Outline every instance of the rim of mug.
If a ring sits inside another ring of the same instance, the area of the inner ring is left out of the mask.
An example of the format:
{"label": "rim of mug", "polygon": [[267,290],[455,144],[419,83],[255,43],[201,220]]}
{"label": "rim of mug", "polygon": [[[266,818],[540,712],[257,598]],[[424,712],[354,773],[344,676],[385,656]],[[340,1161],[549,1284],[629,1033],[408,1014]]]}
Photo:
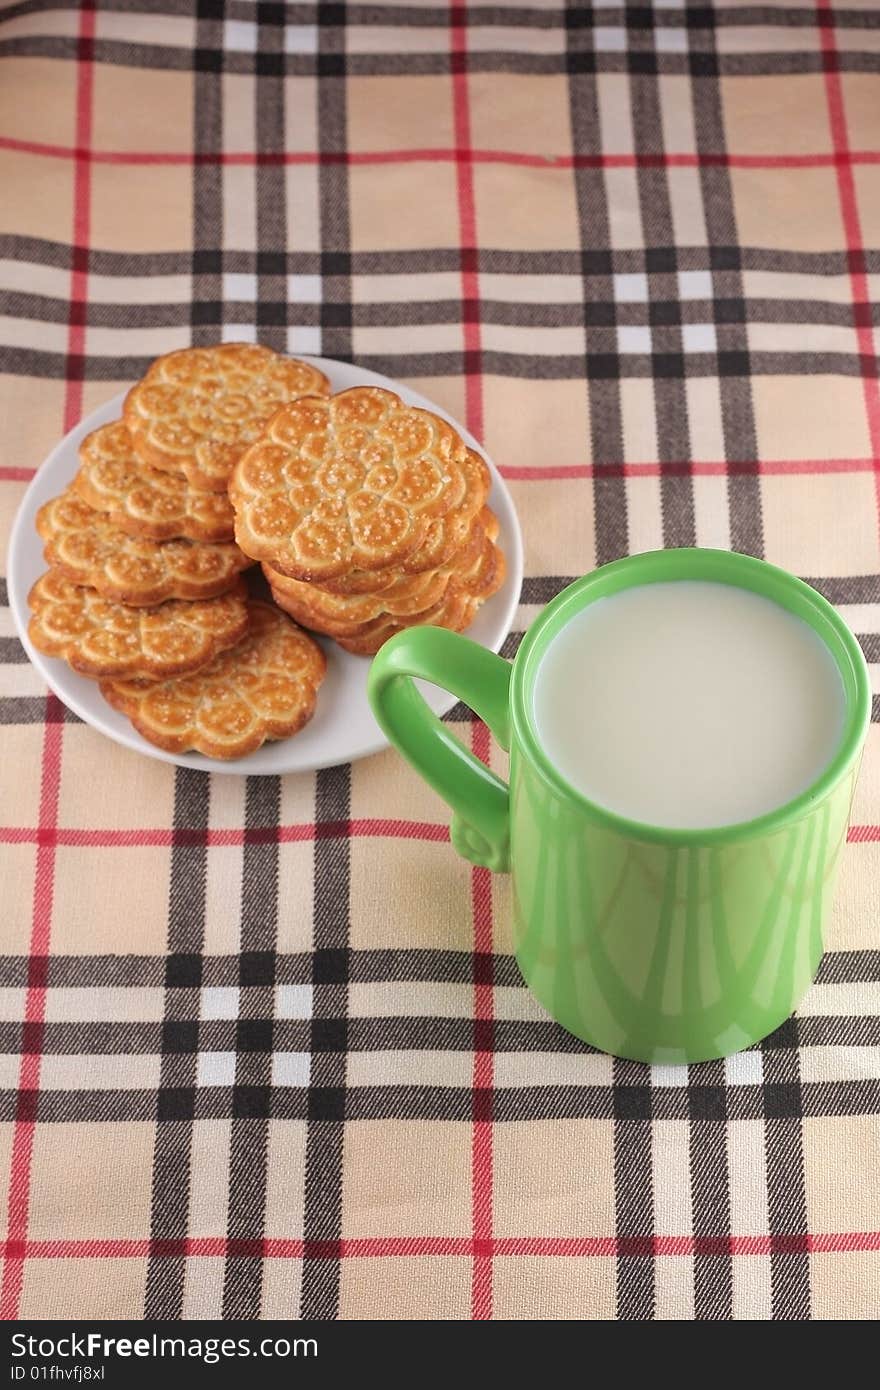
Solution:
{"label": "rim of mug", "polygon": [[[785,828],[817,804],[845,777],[859,755],[871,719],[872,693],[866,660],[855,637],[831,604],[816,589],[782,568],[742,553],[706,548],[686,547],[628,555],[602,566],[567,586],[548,604],[527,631],[513,663],[511,686],[511,721],[518,740],[536,768],[557,791],[580,804],[604,827],[635,839],[672,845],[707,845],[736,841]],[[592,602],[613,593],[643,584],[685,579],[727,583],[770,599],[807,622],[832,655],[844,683],[847,706],[843,733],[837,750],[819,776],[799,795],[753,819],[708,827],[666,827],[626,817],[590,799],[568,780],[546,753],[535,725],[532,696],[539,663],[562,624],[556,620],[569,609],[571,617]]]}

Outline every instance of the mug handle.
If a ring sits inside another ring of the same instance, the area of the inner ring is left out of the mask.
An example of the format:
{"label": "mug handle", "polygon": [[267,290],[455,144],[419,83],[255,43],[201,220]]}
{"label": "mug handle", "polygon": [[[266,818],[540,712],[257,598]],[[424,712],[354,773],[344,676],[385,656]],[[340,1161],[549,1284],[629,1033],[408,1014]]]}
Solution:
{"label": "mug handle", "polygon": [[468,704],[488,725],[503,749],[509,749],[509,702],[510,664],[486,649],[455,633],[424,625],[405,630],[386,642],[374,659],[369,673],[368,694],[375,718],[390,741],[452,809],[451,841],[458,853],[471,862],[503,873],[509,869],[509,789],[507,784],[462,746],[449,727],[438,719],[415,688],[412,677],[422,678],[443,688]]}

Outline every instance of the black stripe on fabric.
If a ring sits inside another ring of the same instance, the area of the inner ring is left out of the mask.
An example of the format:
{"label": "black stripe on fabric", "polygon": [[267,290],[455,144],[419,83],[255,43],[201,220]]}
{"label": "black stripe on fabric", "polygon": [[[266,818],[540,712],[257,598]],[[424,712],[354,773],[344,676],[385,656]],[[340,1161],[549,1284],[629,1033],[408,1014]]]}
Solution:
{"label": "black stripe on fabric", "polygon": [[524,605],[546,605],[564,589],[573,582],[576,576],[525,576],[523,580],[520,602]]}
{"label": "black stripe on fabric", "polygon": [[[823,57],[818,51],[766,50],[759,53],[721,53],[702,63],[711,56],[702,49],[695,54],[596,51],[588,41],[579,50],[575,71],[581,75],[609,74],[691,76],[707,85],[718,76],[782,76],[823,72]],[[347,56],[343,70],[328,63],[325,55],[286,53],[280,55],[280,73],[287,78],[313,79],[339,75],[384,77],[425,75],[446,76],[453,72],[451,55],[442,51],[393,51],[394,34],[390,32],[387,52],[354,53]],[[95,60],[104,65],[151,70],[191,72],[194,56],[189,47],[99,38],[94,43]],[[473,51],[468,69],[475,74],[559,75],[572,72],[571,60],[561,48],[557,52],[543,53],[505,49]],[[67,61],[75,55],[76,41],[73,37],[36,34],[3,38],[0,28],[0,57],[41,57]],[[196,63],[235,75],[263,75],[259,55],[218,45],[198,49]],[[849,47],[842,43],[835,58],[840,72],[880,72],[880,54],[861,48],[855,34]]]}
{"label": "black stripe on fabric", "polygon": [[[639,169],[636,181],[642,227],[649,296],[647,310],[653,353],[664,357],[683,358],[682,318],[677,305],[677,258],[664,249],[675,242],[668,172],[664,167]],[[662,459],[688,460],[692,457],[685,380],[683,375],[655,374],[653,389],[658,455]],[[696,539],[693,483],[688,469],[674,475],[661,474],[660,491],[663,544],[665,548],[695,545]],[[664,150],[660,85],[656,74],[646,73],[632,76],[629,83],[634,145],[640,152],[662,155]],[[656,57],[652,29],[646,29],[640,36],[630,35],[631,51]],[[625,324],[628,320],[616,310],[617,323]]]}
{"label": "black stripe on fabric", "polygon": [[873,633],[869,634],[861,634],[857,635],[857,639],[868,662],[873,663],[880,662],[880,633]]}
{"label": "black stripe on fabric", "polygon": [[[340,1260],[335,1255],[342,1230],[344,1128],[348,1108],[346,1082],[346,1049],[348,1045],[348,1007],[350,902],[350,844],[349,840],[317,840],[314,853],[313,978],[313,1012],[311,1030],[311,1076],[302,1117],[308,1120],[306,1140],[303,1231],[306,1245],[302,1271],[300,1318],[332,1321],[339,1313]],[[347,819],[350,815],[351,769],[346,765],[317,773],[315,821]]]}
{"label": "black stripe on fabric", "polygon": [[[696,1072],[720,1098],[713,1124],[700,1124],[692,1115],[689,1128],[693,1229],[694,1237],[725,1235],[731,1228],[730,1194],[723,1062],[712,1062],[700,1068],[689,1068],[689,1080]],[[694,31],[689,32],[692,63],[691,89],[698,149],[727,148],[719,83],[700,81],[700,73],[720,70],[714,31],[714,12],[708,8],[700,53],[693,52]],[[758,458],[749,380],[720,375],[719,387],[725,458]],[[762,504],[757,470],[728,479],[728,508],[731,549],[763,554]],[[730,1320],[733,1310],[733,1273],[730,1255],[697,1254],[694,1260],[694,1315],[696,1320]],[[724,168],[699,168],[702,208],[709,245],[736,237],[736,219],[729,171]],[[711,270],[714,300],[729,298],[742,303],[744,291],[738,264],[731,256],[729,265],[715,265]],[[720,366],[721,350],[745,354],[748,342],[744,323],[715,324]],[[687,412],[687,399],[682,394],[681,410]],[[673,241],[671,217],[667,241]],[[693,490],[691,485],[690,503],[693,510]]]}
{"label": "black stripe on fabric", "polygon": [[[47,987],[64,987],[119,986],[137,988],[148,986],[162,986],[165,978],[165,962],[162,956],[112,955],[79,956],[53,953],[49,956],[34,957],[45,974]],[[29,956],[0,956],[0,987],[24,986],[27,981]]]}
{"label": "black stripe on fabric", "polygon": [[[693,1230],[694,1238],[724,1238],[731,1230],[730,1183],[727,1140],[727,1112],[724,1062],[716,1061],[689,1068],[689,1135]],[[730,1253],[694,1253],[694,1316],[696,1320],[730,1320],[733,1314],[733,1269]]]}
{"label": "black stripe on fabric", "polygon": [[[587,280],[647,270],[647,252],[639,248],[587,250],[508,250],[483,246],[477,250],[477,268],[481,273],[583,276]],[[455,249],[439,247],[408,251],[286,251],[287,274],[339,274],[340,256],[351,276],[392,274],[457,272],[460,268],[460,255]],[[734,254],[740,258],[741,269],[828,277],[849,275],[846,252],[806,252],[760,247],[715,245],[653,248],[676,256],[679,270],[706,270],[724,266]],[[192,253],[170,251],[134,253],[92,249],[88,253],[89,276],[148,277],[191,274]],[[70,270],[73,255],[68,244],[30,236],[0,233],[0,258]],[[219,242],[206,249],[224,272],[256,273],[256,250],[224,249]],[[880,273],[880,250],[864,250],[866,273]]]}
{"label": "black stripe on fabric", "polygon": [[499,654],[503,659],[512,661],[516,655],[525,634],[521,631],[513,631],[508,634],[499,650]]}
{"label": "black stripe on fabric", "polygon": [[[168,954],[165,965],[165,1004],[161,1040],[162,1055],[158,1097],[153,1100],[152,1114],[157,1121],[153,1162],[151,1236],[156,1241],[178,1239],[187,1231],[191,1174],[192,1124],[194,1114],[205,903],[206,850],[196,845],[178,844],[172,849],[168,917]],[[150,1258],[147,1271],[144,1313],[146,1319],[178,1319],[183,1309],[185,1258],[179,1255],[171,1259]],[[178,767],[175,773],[174,828],[206,829],[209,817],[209,775]]]}
{"label": "black stripe on fabric", "polygon": [[[240,997],[244,1002],[234,1023],[235,1075],[230,1146],[227,1234],[230,1242],[260,1240],[264,1234],[268,1168],[274,1022],[275,970],[278,917],[278,884],[279,846],[277,842],[245,843],[243,855],[239,973]],[[224,1274],[223,1317],[234,1320],[254,1320],[260,1318],[264,1261],[253,1254],[228,1254]],[[280,822],[281,784],[278,777],[248,777],[246,785],[245,827],[277,826]]]}
{"label": "black stripe on fabric", "polygon": [[[42,724],[46,719],[46,702],[43,696],[33,697],[0,697],[0,726]],[[81,718],[59,703],[57,719],[66,724],[79,724],[83,722]]]}
{"label": "black stripe on fabric", "polygon": [[[221,166],[197,161],[192,171],[193,221],[193,248],[186,270],[192,277],[190,316],[192,342],[196,345],[209,345],[217,340],[220,329],[219,305],[222,301],[222,258],[217,249],[224,246],[223,203],[224,170]],[[187,51],[190,64],[194,64],[193,149],[196,156],[213,149],[225,147],[222,59],[224,5],[210,0],[196,0],[196,47],[194,52]],[[133,361],[119,364],[119,376],[140,376],[144,370]],[[219,62],[210,56],[219,53]]]}
{"label": "black stripe on fabric", "polygon": [[[624,457],[622,413],[617,371],[601,376],[589,373],[590,358],[606,357],[611,363],[617,351],[616,326],[598,321],[587,327],[584,360],[571,359],[571,377],[576,380],[586,375],[589,385],[590,421],[590,456],[600,462],[621,462]],[[568,85],[570,117],[574,155],[594,156],[602,152],[597,82],[594,75],[577,70],[583,43],[583,31],[570,23],[580,8],[570,4],[566,9],[566,45],[570,76]],[[582,278],[584,304],[591,300],[587,275],[595,247],[610,247],[611,238],[605,179],[601,169],[578,168],[573,171],[581,255],[577,270]],[[596,563],[600,564],[627,553],[626,495],[624,478],[593,478],[594,538],[584,526],[584,569],[588,569],[590,541],[594,539]],[[492,354],[484,354],[484,370],[491,373],[498,370]]]}
{"label": "black stripe on fabric", "polygon": [[11,665],[25,664],[29,659],[21,643],[17,637],[2,637],[0,641],[0,664]]}
{"label": "black stripe on fabric", "polygon": [[18,2],[4,5],[0,13],[0,25],[5,22],[32,14],[36,14],[67,7],[58,5],[57,0],[18,0]]}
{"label": "black stripe on fabric", "polygon": [[[318,171],[318,187],[321,243],[323,250],[320,265],[322,280],[320,313],[322,354],[348,362],[353,356],[352,327],[352,240],[348,170],[344,164],[321,164]],[[318,135],[321,153],[342,156],[348,147],[348,107],[346,86],[341,76],[347,62],[343,35],[323,26],[319,30],[319,52],[328,67],[328,75],[318,88]]]}
{"label": "black stripe on fabric", "polygon": [[823,956],[816,978],[816,983],[825,984],[869,982],[880,980],[880,950],[846,950],[828,952]]}
{"label": "black stripe on fabric", "polygon": [[[613,1062],[613,1087],[603,1095],[593,1094],[590,1099],[591,1107],[607,1114],[609,1110],[614,1119],[615,1232],[618,1243],[616,1262],[617,1317],[622,1320],[650,1320],[656,1315],[655,1263],[651,1253],[651,1243],[655,1228],[652,1140],[652,1114],[650,1068],[644,1064],[615,1058]],[[527,1098],[509,1092],[497,1092],[496,1119],[505,1111],[511,1119]]]}
{"label": "black stripe on fabric", "polygon": [[[471,952],[424,949],[350,951],[349,976],[352,983],[383,983],[387,982],[472,983],[473,956]],[[52,987],[85,987],[93,985],[119,985],[139,987],[164,983],[164,958],[156,956],[57,955],[41,958],[47,972],[47,984]],[[275,960],[275,977],[278,984],[309,983],[315,976],[316,960],[310,953],[277,953]],[[523,987],[523,981],[513,956],[500,954],[478,956],[481,977],[499,987]],[[238,955],[209,955],[202,957],[202,982],[204,986],[233,986],[240,983]],[[28,956],[0,955],[0,985],[26,984]],[[201,830],[185,836],[189,845],[205,844]],[[880,972],[880,952],[876,969]]]}
{"label": "black stripe on fabric", "polygon": [[[287,349],[288,306],[285,251],[288,241],[286,183],[286,171],[282,165],[263,163],[256,168],[256,215],[257,281],[256,324],[258,341],[283,354]],[[256,68],[258,79],[254,84],[256,147],[262,152],[284,152],[286,145],[286,113],[284,67],[284,25],[259,23]],[[255,9],[258,22],[262,11],[259,3]]]}
{"label": "black stripe on fabric", "polygon": [[[799,1052],[799,1021],[793,1017],[778,1031],[777,1044],[781,1038],[790,1042],[788,1047],[778,1045],[763,1051],[765,1113],[765,1149],[770,1235],[805,1235],[809,1228],[806,1201],[803,1134],[803,1118],[807,1114],[806,1099],[800,1077]],[[803,1320],[810,1318],[810,1257],[806,1251],[783,1248],[771,1253],[771,1303],[773,1320]],[[880,1083],[874,1084],[880,1099]]]}
{"label": "black stripe on fabric", "polygon": [[[625,1261],[627,1307],[633,1319],[650,1319],[654,1309],[652,1191],[639,1190],[637,1174],[644,1169],[643,1148],[649,1144],[653,1120],[691,1120],[688,1089],[681,1087],[642,1086],[544,1086],[493,1089],[493,1120],[498,1123],[555,1119],[613,1119],[622,1136],[615,1159],[616,1191],[625,1195],[626,1236],[622,1238],[619,1260]],[[163,1106],[186,1104],[194,1120],[230,1120],[234,1113],[234,1087],[202,1087],[160,1092],[152,1088],[41,1090],[35,1104],[38,1123],[154,1121]],[[351,1086],[344,1090],[346,1120],[472,1120],[472,1088],[401,1085]],[[790,1145],[787,1138],[801,1131],[802,1118],[779,1114],[788,1104],[785,1090],[765,1094],[766,1086],[728,1086],[725,1096],[729,1121],[762,1120],[773,1133],[774,1152],[781,1158],[786,1151],[796,1166],[801,1160],[797,1143]],[[880,1116],[880,1078],[802,1084],[803,1118]],[[787,1319],[804,1317],[806,1276],[801,1262],[809,1260],[806,1237],[793,1226],[774,1225],[779,1264],[774,1279],[774,1316]],[[314,1124],[314,1094],[306,1087],[273,1087],[270,1119]],[[338,1270],[338,1237],[319,1238],[307,1236],[306,1267],[326,1263]],[[15,1120],[19,1093],[14,1089],[0,1092],[0,1121]],[[772,1200],[774,1223],[786,1220],[786,1203]],[[338,1146],[325,1156],[325,1165],[342,1161]],[[327,1226],[338,1229],[340,1207],[338,1200]],[[633,1155],[633,1168],[627,1172],[623,1166],[627,1152]],[[640,1262],[649,1273],[639,1280],[635,1268]],[[792,1236],[800,1239],[803,1250],[792,1251]],[[340,1136],[345,1125],[341,1119],[336,1125]],[[645,1118],[620,1118],[632,1112]],[[312,1167],[313,1190],[318,1177]]]}
{"label": "black stripe on fabric", "polygon": [[[352,950],[349,954],[349,978],[352,983],[403,983],[470,984],[472,980],[472,957],[470,953],[438,950]],[[45,965],[48,988],[88,988],[94,986],[118,986],[135,988],[162,985],[165,978],[165,958],[157,956],[55,955],[38,959]],[[816,984],[880,983],[880,950],[839,950],[825,952],[816,977]],[[525,987],[514,957],[498,953],[480,958],[481,977],[498,987],[521,988]],[[204,986],[233,986],[240,982],[238,955],[207,955],[202,958],[202,982]],[[312,979],[315,962],[311,954],[281,953],[275,958],[275,978],[278,983],[308,983]],[[23,987],[27,981],[29,956],[18,955],[0,956],[0,987]],[[195,849],[205,843],[198,831],[179,842]],[[809,1027],[809,1016],[801,1019],[803,1027]]]}
{"label": "black stripe on fabric", "polygon": [[[642,1064],[614,1058],[613,1077],[615,1232],[619,1244],[616,1260],[616,1312],[620,1320],[645,1320],[654,1317],[656,1296],[654,1259],[644,1253],[655,1227],[650,1102],[649,1069]],[[588,326],[585,372],[589,385],[592,444],[590,457],[600,464],[623,462],[625,453],[615,317]],[[567,55],[574,153],[599,153],[601,137],[595,65],[583,32],[570,23],[582,13],[581,6],[568,6]],[[589,274],[598,269],[607,275],[611,235],[605,176],[601,170],[584,169],[575,172],[585,306],[591,304],[593,288]],[[627,554],[629,546],[626,489],[624,476],[604,476],[598,471],[593,478],[595,562],[601,564]],[[608,372],[596,379],[597,359],[607,358]],[[496,1117],[505,1104],[502,1093],[496,1097]]]}
{"label": "black stripe on fabric", "polygon": [[[750,361],[745,323],[717,324],[720,403],[725,457],[748,460],[758,458],[757,434],[749,373],[761,374],[756,353]],[[745,471],[728,480],[728,505],[731,549],[761,557],[764,550],[762,494],[757,468],[753,474]],[[698,170],[708,246],[735,246],[737,226],[730,170],[722,167],[702,167]],[[698,149],[726,149],[724,116],[720,83],[695,81],[691,85]],[[711,268],[714,299],[744,300],[741,255],[736,251],[721,255],[716,252]],[[714,13],[707,8],[708,57],[715,68],[720,67],[714,37]],[[721,369],[725,356],[741,365],[737,371],[727,374]],[[792,361],[791,371],[798,370]]]}
{"label": "black stripe on fabric", "polygon": [[[350,845],[348,840],[316,841],[314,854],[313,975],[313,1029],[305,1164],[304,1227],[306,1254],[302,1267],[300,1317],[332,1321],[338,1315],[341,1267],[332,1253],[342,1234],[343,1154],[346,1102],[346,1052],[326,1050],[330,1038],[347,1039],[350,905]],[[322,317],[321,350],[327,356],[349,361],[352,355],[351,318],[351,230],[347,168],[341,164],[322,164],[318,171],[320,235],[325,254],[322,260]],[[318,86],[318,136],[320,151],[340,154],[346,150],[348,137],[347,92],[343,77],[347,64],[344,32],[324,23],[318,28],[318,59],[324,74]],[[351,797],[351,770],[345,765],[317,773],[315,822],[349,818]]]}
{"label": "black stripe on fabric", "polygon": [[812,586],[830,602],[836,604],[855,604],[880,602],[880,574],[834,577],[806,577],[805,582]]}
{"label": "black stripe on fabric", "polygon": [[[625,457],[620,389],[616,368],[601,376],[589,372],[589,360],[602,356],[615,363],[618,345],[614,315],[587,324],[584,361],[571,360],[572,378],[585,377],[588,384],[591,436],[588,456],[600,463],[621,463]],[[615,1232],[619,1239],[628,1237],[653,1220],[650,1128],[621,1117],[614,1120]],[[611,238],[605,181],[602,169],[579,167],[573,173],[581,252],[579,264],[573,266],[567,257],[567,271],[581,274],[584,305],[591,303],[591,275],[597,267],[605,277],[612,272],[610,252]],[[583,32],[571,22],[584,10],[571,4],[566,8],[566,60],[569,73],[568,93],[574,155],[596,155],[601,143],[597,80],[585,61]],[[597,565],[625,555],[629,545],[624,477],[606,477],[596,474],[593,480],[593,536],[584,528],[585,545],[594,544]],[[650,1261],[639,1267],[621,1252],[616,1265],[617,1314],[622,1318],[643,1318],[653,1311],[653,1270]],[[589,569],[592,560],[585,547],[582,569]],[[488,359],[483,364],[488,372],[497,370]],[[621,1067],[632,1065],[615,1061],[615,1078]],[[496,1119],[499,1092],[494,1099]]]}
{"label": "black stripe on fabric", "polygon": [[[213,1019],[200,1022],[197,1039],[183,1028],[166,1036],[161,1022],[53,1022],[46,1025],[44,1055],[114,1055],[159,1054],[165,1041],[176,1053],[260,1052],[263,1034],[259,1028],[241,1030],[236,1019]],[[344,1040],[342,1030],[325,1029],[321,1041],[326,1052],[344,1052],[346,1038],[350,1050],[367,1053],[391,1051],[470,1052],[474,1044],[468,992],[462,987],[458,1017],[395,1015],[349,1017]],[[880,1015],[801,1015],[797,1021],[800,1048],[876,1048],[880,1045]],[[493,1049],[498,1053],[536,1053],[558,1055],[587,1055],[595,1051],[550,1021],[530,1023],[500,1019],[494,1021]],[[681,1114],[698,1121],[721,1119],[725,1102],[719,1091],[718,1073],[709,1062],[690,1068],[691,1095]],[[276,1018],[271,1034],[276,1050],[308,1052],[314,1031],[309,1020]],[[0,1022],[0,1053],[17,1054],[23,1044],[21,1023]],[[257,1024],[264,1021],[243,991],[240,1019]],[[761,1051],[791,1050],[785,1032],[761,1043]]]}
{"label": "black stripe on fabric", "polygon": [[[566,381],[588,379],[599,405],[619,392],[620,379],[693,378],[718,378],[723,386],[728,380],[737,389],[754,376],[813,375],[820,363],[822,373],[861,378],[861,360],[856,354],[828,353],[752,353],[750,358],[739,352],[672,354],[619,354],[615,351],[589,351],[584,355],[533,355],[482,349],[483,373],[521,380]],[[461,376],[465,366],[465,354],[460,351],[445,352],[358,354],[359,366],[396,378],[424,376]],[[10,374],[63,380],[65,354],[0,346],[0,371]],[[114,381],[141,376],[151,363],[151,357],[89,356],[83,359],[83,379],[89,381]],[[216,342],[222,300],[194,302],[193,317],[199,319],[198,334],[202,342]],[[323,336],[337,332],[337,325],[328,323],[329,318],[349,318],[343,306],[337,304],[333,310],[325,309]],[[757,484],[757,472],[741,468],[730,477]],[[342,360],[351,360],[340,351],[327,349],[327,355]],[[599,451],[607,463],[612,450],[607,446]],[[617,546],[607,547],[617,558]],[[736,455],[731,437],[730,457]]]}
{"label": "black stripe on fabric", "polygon": [[[623,303],[592,296],[587,306],[580,302],[554,302],[549,295],[545,303],[480,298],[481,321],[491,325],[523,327],[582,327],[603,316],[623,326],[704,324],[708,321],[812,325],[852,327],[851,307],[821,300],[778,299],[714,300],[679,300],[675,284],[660,285],[649,303]],[[460,298],[401,301],[376,299],[347,305],[353,327],[411,328],[416,325],[460,324],[463,318]],[[128,304],[120,300],[86,305],[86,326],[130,331],[136,328],[179,326],[189,323],[190,302],[158,301],[147,304]],[[10,316],[66,325],[69,305],[64,298],[18,291],[0,292],[0,312]],[[271,316],[283,325],[321,326],[323,309],[319,303],[285,303],[284,286],[279,283]],[[223,322],[253,323],[254,307],[250,301],[226,298],[221,305]],[[880,304],[867,306],[871,321],[880,327]],[[283,253],[277,261],[273,252],[270,263],[280,268],[273,275],[285,276]],[[654,332],[660,355],[672,351]],[[687,457],[670,449],[664,452],[663,457]],[[680,335],[674,353],[682,355]]]}
{"label": "black stripe on fabric", "polygon": [[[5,5],[0,13],[0,21],[24,16],[28,14],[71,11],[76,12],[77,6],[75,0],[69,0],[66,4],[57,0],[16,0],[16,2]],[[179,16],[182,8],[178,0],[113,0],[112,9],[137,15],[162,15],[168,17]],[[238,0],[238,9],[244,8],[243,0]]]}
{"label": "black stripe on fabric", "polygon": [[[647,28],[680,27],[683,21],[693,33],[709,27],[776,27],[814,30],[816,23],[816,10],[807,6],[783,7],[768,5],[716,6],[709,15],[705,6],[690,6],[683,1],[664,10],[622,5],[595,5],[579,7],[567,16],[561,7],[517,5],[468,5],[460,22],[469,27],[502,26],[506,28],[552,30],[567,22],[573,28],[626,27],[632,34]],[[289,26],[320,24],[329,28],[369,25],[395,29],[405,27],[434,29],[448,24],[448,9],[441,6],[347,4],[336,8],[319,4],[284,3],[273,8],[283,11],[282,22]],[[120,12],[178,17],[182,10],[176,0],[114,0],[113,9]],[[880,16],[870,10],[843,7],[834,9],[835,28],[871,29],[880,27]],[[0,21],[67,8],[53,0],[20,0],[2,9]],[[256,18],[251,0],[227,0],[224,9],[225,18],[252,21]],[[270,25],[275,23],[274,15],[256,21]]]}

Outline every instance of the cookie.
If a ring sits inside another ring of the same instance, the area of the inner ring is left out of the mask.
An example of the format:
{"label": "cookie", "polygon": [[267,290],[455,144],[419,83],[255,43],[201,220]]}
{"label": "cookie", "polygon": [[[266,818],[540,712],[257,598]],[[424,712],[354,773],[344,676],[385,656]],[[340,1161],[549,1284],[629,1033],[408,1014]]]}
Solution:
{"label": "cookie", "polygon": [[347,633],[355,633],[365,624],[383,617],[412,618],[439,603],[456,576],[466,578],[498,533],[498,521],[488,508],[484,508],[465,546],[447,565],[421,575],[408,575],[402,572],[394,583],[375,594],[341,595],[330,593],[316,585],[290,579],[264,563],[264,574],[275,595],[297,605],[304,625],[335,636]]}
{"label": "cookie", "polygon": [[462,593],[445,597],[436,608],[421,616],[418,623],[396,620],[390,617],[371,626],[369,630],[357,635],[340,637],[335,639],[340,647],[356,655],[374,656],[390,638],[412,626],[431,625],[462,633],[471,625],[481,605],[481,601],[469,599]]}
{"label": "cookie", "polygon": [[183,540],[160,542],[134,538],[88,506],[74,491],[70,490],[45,504],[36,515],[36,528],[44,543],[44,558],[55,571],[75,583],[93,588],[102,597],[136,607],[153,606],[168,599],[199,600],[218,596],[232,588],[239,573],[252,563],[233,542],[209,545]]}
{"label": "cookie", "polygon": [[280,355],[265,347],[244,342],[175,351],[155,360],[142,380],[127,393],[122,416],[131,434],[136,455],[147,465],[183,474],[194,488],[225,493],[231,470],[245,449],[258,439],[267,421],[285,403],[303,396],[323,396],[330,391],[328,380],[316,367]]}
{"label": "cookie", "polygon": [[194,489],[184,475],[161,470],[142,463],[134,453],[131,435],[123,422],[119,421],[101,427],[87,436],[79,447],[80,468],[73,484],[74,490],[88,506],[105,514],[108,520],[131,535],[157,541],[180,538],[209,543],[232,541],[234,537],[234,514],[226,493],[206,492]]}
{"label": "cookie", "polygon": [[248,604],[250,623],[247,635],[236,647],[222,654],[195,675],[150,684],[136,681],[104,681],[100,689],[110,704],[124,713],[143,737],[169,752],[195,750],[213,758],[234,759],[255,751],[265,740],[287,738],[298,732],[313,715],[319,686],[326,672],[326,659],[320,647],[274,606],[255,601]]}
{"label": "cookie", "polygon": [[[423,553],[431,525],[444,517],[466,527],[486,502],[490,483],[487,465],[466,446],[448,422],[427,411],[406,405],[397,395],[381,388],[356,387],[327,399],[307,399],[286,406],[271,419],[262,440],[247,451],[233,470],[229,491],[236,514],[236,540],[246,553],[292,578],[324,583],[358,570],[377,573],[405,565],[414,571],[436,568],[436,555]],[[438,527],[441,542],[447,528]]]}
{"label": "cookie", "polygon": [[276,603],[304,626],[331,637],[344,649],[358,654],[373,655],[395,633],[416,625],[434,625],[460,632],[465,630],[474,619],[482,603],[499,589],[504,579],[506,570],[503,552],[487,537],[479,555],[466,572],[457,575],[450,580],[441,598],[432,605],[419,611],[406,614],[383,612],[372,619],[358,624],[333,621],[318,613],[311,604],[300,602],[288,592],[272,586],[272,593]]}
{"label": "cookie", "polygon": [[[459,512],[452,515],[436,518],[429,524],[424,541],[401,565],[380,571],[352,570],[344,574],[321,579],[321,587],[330,592],[346,595],[377,593],[392,586],[409,577],[417,577],[436,570],[451,561],[471,539],[479,518],[471,516],[468,512]],[[478,479],[484,466],[478,455],[469,450],[463,466],[466,473]]]}
{"label": "cookie", "polygon": [[248,629],[247,589],[239,577],[233,590],[217,598],[196,602],[174,601],[150,608],[131,608],[101,597],[93,589],[78,586],[51,569],[38,580],[27,597],[33,614],[27,631],[34,646],[44,654],[65,659],[74,671],[96,679],[125,676],[156,680],[197,670],[242,638]]}

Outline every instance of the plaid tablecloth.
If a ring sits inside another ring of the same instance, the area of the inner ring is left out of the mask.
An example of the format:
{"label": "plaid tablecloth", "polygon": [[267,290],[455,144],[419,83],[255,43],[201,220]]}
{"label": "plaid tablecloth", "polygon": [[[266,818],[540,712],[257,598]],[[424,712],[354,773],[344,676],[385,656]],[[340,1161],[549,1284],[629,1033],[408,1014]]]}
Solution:
{"label": "plaid tablecloth", "polygon": [[[0,9],[0,274],[2,278],[2,514],[7,527],[30,477],[64,430],[143,371],[152,354],[225,336],[357,361],[411,383],[467,421],[502,467],[522,517],[528,558],[516,636],[569,578],[630,551],[698,543],[759,554],[806,577],[842,610],[874,662],[880,661],[880,393],[876,371],[880,242],[880,16],[874,3],[574,5],[303,4],[121,0],[94,6],[29,0]],[[880,734],[872,727],[826,958],[800,1014],[758,1049],[689,1070],[635,1065],[590,1052],[552,1023],[523,986],[511,954],[508,881],[462,863],[448,846],[447,811],[393,752],[308,777],[212,779],[125,752],[67,714],[26,663],[3,610],[0,761],[3,1314],[8,1317],[595,1319],[861,1318],[880,1314]],[[460,706],[452,717],[475,749],[501,764],[484,728]]]}

